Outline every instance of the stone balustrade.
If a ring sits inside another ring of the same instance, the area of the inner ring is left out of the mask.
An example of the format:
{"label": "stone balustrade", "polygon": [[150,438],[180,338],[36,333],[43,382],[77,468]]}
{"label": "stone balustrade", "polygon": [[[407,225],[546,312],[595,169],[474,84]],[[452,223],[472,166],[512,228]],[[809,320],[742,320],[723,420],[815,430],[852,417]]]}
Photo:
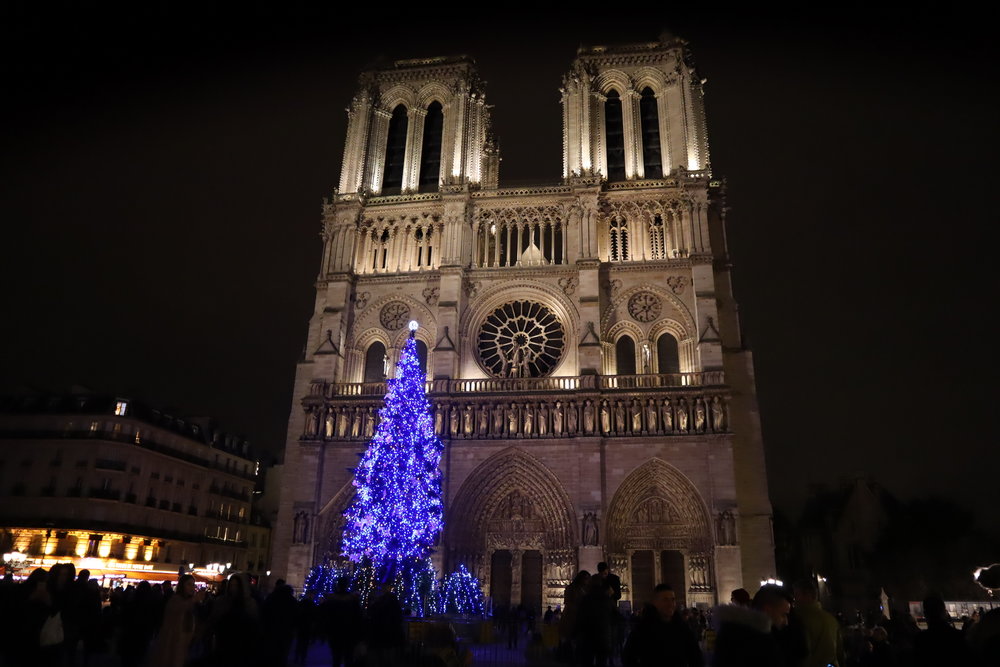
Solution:
{"label": "stone balustrade", "polygon": [[[629,437],[724,433],[729,431],[729,394],[721,371],[695,373],[527,378],[493,378],[428,381],[427,388],[432,407],[435,433],[445,439],[520,439],[574,437]],[[314,383],[302,406],[306,413],[304,440],[365,440],[375,434],[386,383]]]}

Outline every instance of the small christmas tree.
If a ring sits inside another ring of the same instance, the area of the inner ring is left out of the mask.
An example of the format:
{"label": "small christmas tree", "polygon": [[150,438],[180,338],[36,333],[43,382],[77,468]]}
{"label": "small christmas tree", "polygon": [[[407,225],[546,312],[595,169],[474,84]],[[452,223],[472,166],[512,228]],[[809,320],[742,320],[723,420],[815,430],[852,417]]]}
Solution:
{"label": "small christmas tree", "polygon": [[[370,568],[366,588],[382,583],[392,583],[400,599],[407,597],[417,584],[409,579],[427,569],[426,563],[443,525],[443,505],[439,465],[443,448],[441,441],[434,433],[429,403],[425,393],[425,376],[420,370],[415,338],[416,322],[410,322],[411,334],[402,351],[394,379],[390,379],[377,430],[355,471],[356,497],[345,513],[343,554],[362,570]],[[367,598],[371,590],[362,590],[362,597]]]}
{"label": "small christmas tree", "polygon": [[466,568],[464,564],[460,564],[458,569],[444,578],[439,589],[438,604],[438,612],[444,614],[460,614],[481,615],[484,611],[484,603],[482,589],[478,580]]}

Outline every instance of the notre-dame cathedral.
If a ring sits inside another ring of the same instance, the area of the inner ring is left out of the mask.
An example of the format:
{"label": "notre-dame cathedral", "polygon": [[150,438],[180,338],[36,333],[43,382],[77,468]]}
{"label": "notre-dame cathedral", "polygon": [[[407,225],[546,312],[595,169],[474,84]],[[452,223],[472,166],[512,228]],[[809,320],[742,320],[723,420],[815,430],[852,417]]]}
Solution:
{"label": "notre-dame cathedral", "polygon": [[742,343],[726,245],[724,184],[711,173],[702,86],[683,40],[668,38],[654,43],[582,48],[562,81],[563,179],[559,186],[504,188],[498,183],[499,159],[484,92],[473,61],[463,56],[402,60],[363,74],[351,105],[339,187],[323,209],[323,253],[305,354],[297,366],[273,556],[275,574],[300,587],[310,566],[338,558],[342,512],[352,498],[352,469],[376,427],[386,383],[414,319],[437,432],[446,445],[443,463],[447,522],[435,555],[441,568],[469,565],[496,604],[557,605],[574,573],[606,560],[623,582],[623,599],[638,606],[662,580],[672,584],[684,604],[715,604],[732,590],[774,575],[770,506],[750,351]]}

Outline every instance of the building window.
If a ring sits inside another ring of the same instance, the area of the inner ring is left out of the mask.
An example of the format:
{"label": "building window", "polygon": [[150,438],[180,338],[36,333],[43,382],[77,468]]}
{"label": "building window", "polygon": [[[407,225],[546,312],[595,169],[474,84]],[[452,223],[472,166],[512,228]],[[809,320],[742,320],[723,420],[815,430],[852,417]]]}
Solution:
{"label": "building window", "polygon": [[435,100],[428,108],[424,122],[419,179],[419,192],[437,191],[440,180],[440,165],[443,125],[443,113],[441,104]]}
{"label": "building window", "polygon": [[383,342],[375,341],[366,350],[363,382],[380,382],[385,379],[386,359],[386,350]]}
{"label": "building window", "polygon": [[629,335],[622,335],[616,343],[616,373],[619,375],[632,375],[636,374],[636,348],[634,340]]}
{"label": "building window", "polygon": [[669,333],[663,333],[657,340],[657,364],[659,373],[680,373],[679,355],[677,339]]}
{"label": "building window", "polygon": [[627,261],[629,257],[628,225],[626,219],[618,217],[612,220],[610,224],[609,245],[609,253],[611,261]]}
{"label": "building window", "polygon": [[644,170],[644,177],[648,179],[662,178],[663,174],[658,117],[657,99],[651,88],[647,87],[641,92],[640,109],[642,147]]}
{"label": "building window", "polygon": [[625,150],[622,109],[622,105],[619,92],[612,90],[607,93],[605,104],[605,124],[607,175],[608,181],[622,181],[626,179],[625,164]]}
{"label": "building window", "polygon": [[427,373],[428,355],[428,351],[426,343],[418,339],[416,342],[418,361],[420,371],[423,377],[426,377]]}
{"label": "building window", "polygon": [[117,401],[116,404],[114,414],[117,416],[125,416],[127,412],[128,404],[126,401]]}
{"label": "building window", "polygon": [[402,190],[408,123],[407,108],[401,104],[393,110],[389,124],[387,138],[381,194],[386,195],[400,194]]}

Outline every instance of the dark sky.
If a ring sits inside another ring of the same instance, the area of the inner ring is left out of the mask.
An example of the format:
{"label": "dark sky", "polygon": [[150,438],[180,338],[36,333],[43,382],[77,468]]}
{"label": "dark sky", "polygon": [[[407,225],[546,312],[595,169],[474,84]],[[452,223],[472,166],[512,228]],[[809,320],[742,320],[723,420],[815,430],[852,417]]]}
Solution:
{"label": "dark sky", "polygon": [[903,499],[933,492],[981,509],[984,526],[1000,502],[993,400],[992,312],[996,299],[987,229],[996,219],[997,94],[994,39],[974,13],[923,4],[900,12],[842,5],[818,17],[777,8],[753,14],[716,6],[702,14],[629,5],[632,20],[595,16],[569,24],[556,19],[514,21],[515,9],[498,9],[485,22],[411,15],[318,13],[257,2],[231,13],[209,2],[198,10],[142,9],[142,14],[102,16],[82,2],[44,15],[11,9],[1,22],[3,91],[0,155],[0,343],[0,390],[88,386],[192,414],[210,414],[270,451],[283,446],[294,366],[303,345],[318,264],[320,199],[337,185],[348,105],[359,72],[377,57],[402,58],[467,52],[479,62],[502,151],[501,183],[557,181],[561,174],[560,80],[580,44],[652,40],[665,28],[688,39],[707,87],[709,135],[714,173],[728,177],[731,250],[744,327],[754,351],[772,495],[777,506],[793,514],[813,484],[832,484],[857,473],[868,474]]}

